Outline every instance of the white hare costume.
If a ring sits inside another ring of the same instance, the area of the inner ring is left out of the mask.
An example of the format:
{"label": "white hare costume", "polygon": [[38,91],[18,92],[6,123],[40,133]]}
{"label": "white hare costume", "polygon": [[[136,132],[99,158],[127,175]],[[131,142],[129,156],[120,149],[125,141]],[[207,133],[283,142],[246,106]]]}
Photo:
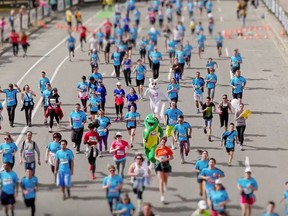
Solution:
{"label": "white hare costume", "polygon": [[[161,101],[164,100],[169,100],[166,95],[164,95],[162,91],[159,88],[157,81],[158,81],[157,79],[155,80],[151,78],[149,80],[149,85],[144,94],[145,97],[147,94],[148,93],[150,100],[150,107],[153,114],[159,117],[160,117],[161,108]],[[165,104],[162,105],[164,107]]]}

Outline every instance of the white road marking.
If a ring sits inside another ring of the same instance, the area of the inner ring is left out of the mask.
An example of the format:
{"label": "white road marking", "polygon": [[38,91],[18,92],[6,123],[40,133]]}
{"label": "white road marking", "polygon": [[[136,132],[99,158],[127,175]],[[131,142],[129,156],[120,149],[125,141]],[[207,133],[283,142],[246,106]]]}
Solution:
{"label": "white road marking", "polygon": [[114,76],[115,74],[115,68],[111,74],[111,76]]}
{"label": "white road marking", "polygon": [[229,58],[229,53],[228,48],[225,48],[227,58],[228,56]]}
{"label": "white road marking", "polygon": [[250,165],[249,157],[247,156],[246,155],[245,162],[245,168],[251,168]]}
{"label": "white road marking", "polygon": [[170,80],[172,75],[172,68],[170,68],[169,71],[168,76],[168,80]]}
{"label": "white road marking", "polygon": [[[69,55],[62,60],[55,70],[50,80],[51,85],[52,84],[56,76],[60,70],[60,69],[64,63],[68,60],[69,56]],[[28,128],[28,126],[24,126],[22,130],[15,143],[16,143],[17,147],[18,146]],[[36,105],[36,107],[33,111],[31,119],[32,117],[32,121],[33,120],[37,112],[40,107],[42,102],[42,98],[40,98]],[[105,21],[104,21],[93,31],[97,31],[103,25]],[[79,49],[80,47],[80,43],[75,49],[75,51]],[[87,38],[88,40],[92,35],[92,34],[91,32]],[[93,19],[91,18],[86,21],[87,22],[89,20]],[[63,40],[66,41],[66,38]],[[61,40],[60,44],[62,42]]]}
{"label": "white road marking", "polygon": [[221,16],[220,18],[220,22],[223,22],[223,17]]}
{"label": "white road marking", "polygon": [[218,7],[218,11],[221,12],[222,12],[222,8],[220,7]]}

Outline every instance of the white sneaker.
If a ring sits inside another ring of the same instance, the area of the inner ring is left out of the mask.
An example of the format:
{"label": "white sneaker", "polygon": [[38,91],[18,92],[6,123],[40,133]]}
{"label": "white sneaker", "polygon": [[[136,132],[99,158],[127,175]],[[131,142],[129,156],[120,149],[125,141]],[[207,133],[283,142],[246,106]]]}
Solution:
{"label": "white sneaker", "polygon": [[52,132],[52,128],[49,128],[49,132]]}
{"label": "white sneaker", "polygon": [[173,144],[171,147],[172,150],[175,150],[176,148]]}
{"label": "white sneaker", "polygon": [[60,129],[60,124],[57,124],[57,128]]}

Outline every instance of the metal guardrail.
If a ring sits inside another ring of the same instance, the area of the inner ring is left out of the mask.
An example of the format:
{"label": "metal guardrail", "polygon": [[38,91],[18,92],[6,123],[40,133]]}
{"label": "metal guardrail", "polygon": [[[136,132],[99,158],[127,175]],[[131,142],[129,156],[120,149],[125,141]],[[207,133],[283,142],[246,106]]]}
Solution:
{"label": "metal guardrail", "polygon": [[274,14],[282,25],[287,35],[288,33],[288,12],[281,6],[277,0],[262,0],[263,2],[270,11],[270,12]]}

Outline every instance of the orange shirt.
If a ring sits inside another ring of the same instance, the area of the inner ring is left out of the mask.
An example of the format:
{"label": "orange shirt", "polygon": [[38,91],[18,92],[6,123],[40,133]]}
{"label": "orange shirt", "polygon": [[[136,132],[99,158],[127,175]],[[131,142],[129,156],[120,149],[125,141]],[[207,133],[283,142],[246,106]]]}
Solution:
{"label": "orange shirt", "polygon": [[155,155],[156,157],[160,157],[164,156],[169,157],[173,155],[173,152],[169,147],[165,146],[161,146],[157,147],[155,151]]}

